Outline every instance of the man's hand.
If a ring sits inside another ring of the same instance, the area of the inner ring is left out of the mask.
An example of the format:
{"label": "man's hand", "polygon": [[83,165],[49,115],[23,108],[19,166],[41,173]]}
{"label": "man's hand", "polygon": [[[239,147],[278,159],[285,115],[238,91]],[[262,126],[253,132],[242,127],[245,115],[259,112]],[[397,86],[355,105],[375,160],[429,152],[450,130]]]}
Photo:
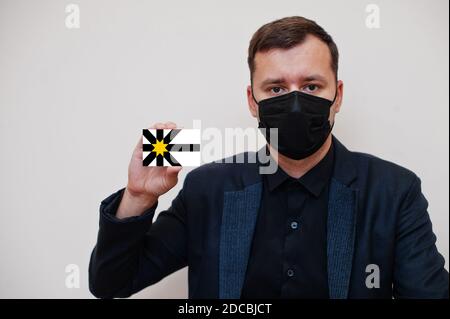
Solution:
{"label": "man's hand", "polygon": [[[182,166],[172,167],[153,167],[143,166],[143,162],[142,153],[143,149],[141,136],[134,150],[128,169],[128,183],[124,193],[116,215],[117,218],[122,219],[127,217],[138,216],[157,202],[159,196],[167,192],[176,185],[178,178],[178,174]],[[176,129],[176,124],[172,122],[157,123],[150,127],[150,129]]]}

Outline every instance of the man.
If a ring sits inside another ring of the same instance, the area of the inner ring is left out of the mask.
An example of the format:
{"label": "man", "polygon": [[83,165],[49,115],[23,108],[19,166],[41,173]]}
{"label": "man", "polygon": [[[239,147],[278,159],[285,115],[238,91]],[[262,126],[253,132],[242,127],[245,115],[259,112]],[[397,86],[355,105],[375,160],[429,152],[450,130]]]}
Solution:
{"label": "man", "polygon": [[[316,22],[300,17],[288,17],[264,25],[254,35],[250,42],[248,60],[252,80],[247,92],[250,113],[257,119],[261,128],[278,129],[274,135],[267,134],[268,147],[258,151],[258,159],[267,152],[278,161],[278,170],[273,174],[259,174],[260,163],[208,163],[187,174],[183,186],[169,209],[161,212],[152,224],[159,197],[176,185],[179,167],[142,167],[142,141],[138,142],[129,165],[127,186],[102,201],[100,209],[100,226],[97,244],[92,253],[89,270],[90,290],[97,298],[127,297],[177,270],[189,265],[189,298],[448,298],[448,273],[444,268],[444,259],[438,252],[419,178],[411,171],[373,156],[349,151],[330,133],[343,99],[343,82],[338,80],[338,50],[332,38]],[[176,128],[175,123],[155,123],[154,128]]]}

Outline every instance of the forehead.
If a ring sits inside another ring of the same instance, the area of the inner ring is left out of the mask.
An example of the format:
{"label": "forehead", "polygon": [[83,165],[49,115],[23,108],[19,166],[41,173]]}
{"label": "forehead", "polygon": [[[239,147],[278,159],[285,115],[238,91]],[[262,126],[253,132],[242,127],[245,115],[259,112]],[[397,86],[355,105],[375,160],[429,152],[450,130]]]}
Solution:
{"label": "forehead", "polygon": [[255,80],[264,80],[265,77],[277,77],[290,78],[294,79],[300,76],[307,76],[314,73],[323,75],[325,77],[335,77],[331,65],[331,54],[327,45],[319,39],[313,36],[308,35],[303,43],[288,49],[274,49],[264,52],[257,52],[255,56],[255,70],[253,75]]}

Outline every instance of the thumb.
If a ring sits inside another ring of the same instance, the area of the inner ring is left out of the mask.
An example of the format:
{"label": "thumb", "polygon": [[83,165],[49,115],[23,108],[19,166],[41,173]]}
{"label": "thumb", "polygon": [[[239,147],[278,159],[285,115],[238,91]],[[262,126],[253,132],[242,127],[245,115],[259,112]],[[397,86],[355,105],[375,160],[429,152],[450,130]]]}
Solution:
{"label": "thumb", "polygon": [[172,178],[177,176],[180,171],[181,171],[182,167],[183,166],[169,166],[171,167],[167,167],[167,172],[166,172],[168,176],[172,177]]}

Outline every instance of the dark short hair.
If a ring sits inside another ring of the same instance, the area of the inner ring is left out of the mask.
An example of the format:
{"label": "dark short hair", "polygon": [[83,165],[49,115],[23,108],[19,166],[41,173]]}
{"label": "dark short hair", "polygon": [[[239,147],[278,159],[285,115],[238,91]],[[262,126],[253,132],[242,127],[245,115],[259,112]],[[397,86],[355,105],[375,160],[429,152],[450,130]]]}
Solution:
{"label": "dark short hair", "polygon": [[331,36],[320,26],[316,22],[300,16],[292,16],[273,21],[262,26],[255,32],[250,42],[248,50],[248,57],[247,59],[250,71],[250,78],[252,79],[255,68],[255,63],[254,59],[257,52],[266,52],[272,49],[280,48],[281,49],[288,49],[304,42],[307,35],[313,35],[328,45],[331,55],[331,67],[337,80],[338,65],[339,55],[337,47]]}

